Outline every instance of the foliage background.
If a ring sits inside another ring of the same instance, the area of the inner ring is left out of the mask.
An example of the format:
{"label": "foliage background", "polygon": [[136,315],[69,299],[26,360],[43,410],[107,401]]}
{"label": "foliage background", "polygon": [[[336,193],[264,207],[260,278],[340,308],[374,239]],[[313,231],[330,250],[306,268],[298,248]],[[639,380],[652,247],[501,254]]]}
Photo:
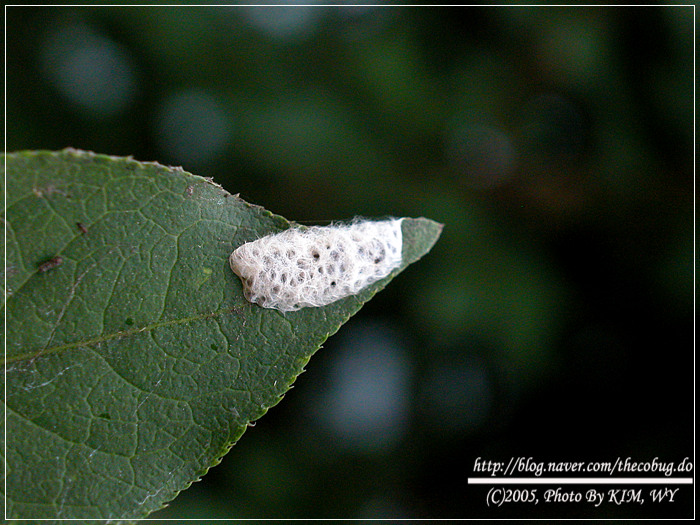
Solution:
{"label": "foliage background", "polygon": [[355,216],[426,216],[447,225],[433,252],[376,297],[317,353],[286,399],[251,428],[221,464],[157,515],[161,517],[460,517],[499,516],[620,517],[689,516],[693,491],[682,488],[676,505],[514,507],[486,509],[483,488],[466,485],[477,458],[507,462],[514,455],[556,461],[691,460],[694,440],[694,262],[693,7],[150,7],[6,7],[6,150],[79,148],[171,164],[214,179],[230,191],[297,222],[318,223]]}

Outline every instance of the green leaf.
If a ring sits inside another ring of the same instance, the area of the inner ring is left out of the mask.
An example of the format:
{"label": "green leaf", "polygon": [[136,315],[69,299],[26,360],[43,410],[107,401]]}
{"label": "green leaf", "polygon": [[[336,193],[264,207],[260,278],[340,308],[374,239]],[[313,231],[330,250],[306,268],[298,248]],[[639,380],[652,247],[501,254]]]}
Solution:
{"label": "green leaf", "polygon": [[289,227],[289,221],[229,194],[211,181],[174,168],[73,150],[58,152],[25,152],[3,156],[8,202],[3,219],[6,231],[6,365],[7,517],[12,518],[141,518],[162,507],[219,461],[250,425],[281,399],[319,346],[405,267],[427,253],[440,235],[441,225],[426,219],[404,219],[403,266],[362,292],[322,308],[308,308],[284,314],[246,302],[240,282],[228,266],[227,256],[240,244]]}

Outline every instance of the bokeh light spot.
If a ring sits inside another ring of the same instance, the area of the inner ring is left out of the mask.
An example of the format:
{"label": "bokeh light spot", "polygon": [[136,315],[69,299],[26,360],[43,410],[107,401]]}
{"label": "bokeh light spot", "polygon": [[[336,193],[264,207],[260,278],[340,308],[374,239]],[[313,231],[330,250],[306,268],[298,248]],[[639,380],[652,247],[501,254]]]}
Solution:
{"label": "bokeh light spot", "polygon": [[98,117],[110,116],[125,109],[132,100],[135,93],[135,75],[129,55],[117,44],[82,22],[58,27],[47,34],[40,51],[42,68],[48,80],[53,83],[60,93],[76,105]]}
{"label": "bokeh light spot", "polygon": [[408,418],[410,367],[402,346],[393,331],[382,325],[368,324],[348,332],[331,373],[331,384],[316,408],[318,418],[325,427],[338,437],[339,441],[345,448],[372,451],[384,450],[394,445],[405,432]]}
{"label": "bokeh light spot", "polygon": [[251,6],[242,8],[241,12],[247,21],[259,31],[273,38],[281,40],[291,40],[302,39],[310,35],[317,26],[324,11],[323,7],[303,6],[297,6],[293,5],[277,6]]}

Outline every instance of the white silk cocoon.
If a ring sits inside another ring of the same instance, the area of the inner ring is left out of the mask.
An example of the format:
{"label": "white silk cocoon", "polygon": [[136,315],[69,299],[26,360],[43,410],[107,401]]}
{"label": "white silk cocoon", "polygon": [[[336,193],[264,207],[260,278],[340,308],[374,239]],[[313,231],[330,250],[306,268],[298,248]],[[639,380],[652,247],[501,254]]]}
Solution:
{"label": "white silk cocoon", "polygon": [[382,221],[359,221],[344,225],[333,225],[324,227],[292,228],[280,233],[266,236],[238,247],[229,258],[231,268],[241,279],[246,299],[263,307],[276,309],[284,312],[297,310],[303,307],[314,307],[323,306],[345,297],[356,294],[370,284],[385,277],[402,263],[402,241],[401,218]]}

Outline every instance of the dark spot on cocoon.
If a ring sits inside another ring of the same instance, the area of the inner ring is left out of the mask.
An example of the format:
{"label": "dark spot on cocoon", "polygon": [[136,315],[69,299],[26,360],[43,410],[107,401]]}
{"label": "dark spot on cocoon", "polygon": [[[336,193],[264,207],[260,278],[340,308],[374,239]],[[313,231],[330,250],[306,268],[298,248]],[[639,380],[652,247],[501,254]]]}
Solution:
{"label": "dark spot on cocoon", "polygon": [[384,247],[380,247],[380,253],[375,256],[374,260],[374,264],[378,264],[384,260],[386,255]]}

